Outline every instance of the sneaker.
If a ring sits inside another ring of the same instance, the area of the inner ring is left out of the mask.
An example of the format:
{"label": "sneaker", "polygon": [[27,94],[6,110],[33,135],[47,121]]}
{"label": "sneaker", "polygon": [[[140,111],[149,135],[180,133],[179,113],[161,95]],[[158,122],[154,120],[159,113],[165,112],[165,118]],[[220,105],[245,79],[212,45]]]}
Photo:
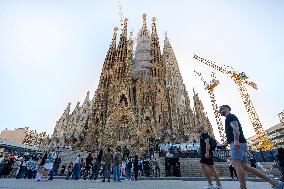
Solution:
{"label": "sneaker", "polygon": [[273,187],[271,188],[276,189],[284,189],[284,186],[283,182],[279,181],[275,183],[277,184]]}
{"label": "sneaker", "polygon": [[209,184],[209,185],[204,187],[203,189],[215,189],[214,186]]}
{"label": "sneaker", "polygon": [[217,185],[216,184],[215,189],[223,189],[222,185]]}

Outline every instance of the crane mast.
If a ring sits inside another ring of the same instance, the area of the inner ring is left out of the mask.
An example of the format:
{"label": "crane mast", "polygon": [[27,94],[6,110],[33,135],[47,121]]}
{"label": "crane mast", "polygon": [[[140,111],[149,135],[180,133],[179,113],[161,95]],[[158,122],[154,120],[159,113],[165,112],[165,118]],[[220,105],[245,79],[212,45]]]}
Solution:
{"label": "crane mast", "polygon": [[223,144],[226,140],[226,137],[224,131],[224,126],[223,126],[219,111],[218,112],[218,107],[215,96],[214,91],[215,87],[219,84],[219,82],[215,77],[214,73],[211,74],[212,79],[209,84],[206,82],[201,73],[194,71],[197,77],[198,76],[199,76],[205,87],[205,89],[208,93],[210,97],[210,99],[214,114],[218,128],[220,139],[221,137],[221,141]]}
{"label": "crane mast", "polygon": [[231,67],[225,65],[221,67],[221,66],[216,65],[215,62],[209,60],[201,57],[195,54],[194,54],[193,58],[204,64],[213,68],[225,74],[229,75],[234,82],[237,86],[243,102],[252,124],[255,132],[258,138],[258,149],[265,150],[271,149],[273,146],[272,142],[269,139],[267,134],[263,128],[258,115],[253,104],[245,85],[248,85],[255,89],[257,89],[257,85],[253,82],[247,80],[248,78],[244,72],[240,73],[236,71]]}

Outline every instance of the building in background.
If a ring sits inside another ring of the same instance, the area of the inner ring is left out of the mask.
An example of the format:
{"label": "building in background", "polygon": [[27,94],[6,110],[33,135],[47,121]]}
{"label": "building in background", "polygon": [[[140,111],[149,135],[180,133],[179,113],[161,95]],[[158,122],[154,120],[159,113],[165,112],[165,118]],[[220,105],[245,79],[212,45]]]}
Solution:
{"label": "building in background", "polygon": [[[267,133],[269,138],[272,142],[274,146],[272,147],[275,149],[280,148],[280,147],[284,148],[284,111],[278,114],[278,116],[280,121],[281,122],[276,125],[266,130]],[[257,146],[258,142],[258,137],[255,135],[249,138],[248,139],[248,144],[250,149],[256,149],[255,147]]]}
{"label": "building in background", "polygon": [[6,128],[5,130],[1,131],[0,138],[0,139],[12,141],[19,144],[23,144],[24,140],[26,136],[26,132],[28,131],[28,127],[24,127],[26,128],[17,128],[13,130],[9,130]]}
{"label": "building in background", "polygon": [[38,132],[35,130],[29,130],[29,127],[24,127],[26,128],[17,128],[13,130],[8,130],[7,128],[1,132],[0,137],[0,139],[17,144],[22,144],[36,147],[40,147],[41,146],[45,143],[47,143],[49,138],[48,134],[45,133],[47,132]]}

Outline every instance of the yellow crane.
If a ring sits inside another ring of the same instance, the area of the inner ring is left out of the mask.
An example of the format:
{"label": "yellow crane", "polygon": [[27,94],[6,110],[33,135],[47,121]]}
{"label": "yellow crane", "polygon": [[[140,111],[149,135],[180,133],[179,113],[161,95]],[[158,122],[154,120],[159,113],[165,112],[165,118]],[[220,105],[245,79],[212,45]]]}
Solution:
{"label": "yellow crane", "polygon": [[230,76],[230,77],[234,82],[237,86],[243,102],[252,124],[255,132],[258,138],[258,147],[256,148],[263,150],[268,150],[272,148],[273,146],[272,142],[269,139],[267,134],[263,128],[258,115],[253,104],[249,94],[246,88],[246,84],[257,90],[257,86],[254,82],[248,81],[248,78],[244,72],[240,73],[236,71],[231,67],[225,65],[223,66],[217,66],[215,62],[201,57],[195,54],[194,54],[193,58],[200,62],[225,74]]}
{"label": "yellow crane", "polygon": [[216,88],[219,84],[219,80],[216,79],[215,74],[213,71],[211,75],[212,80],[209,83],[205,80],[200,72],[194,71],[195,75],[199,77],[203,83],[205,87],[205,89],[208,93],[210,97],[211,103],[215,117],[217,124],[219,133],[221,140],[222,144],[223,143],[226,141],[226,137],[224,131],[224,126],[223,126],[220,114],[218,110],[218,105],[217,105],[215,96],[214,92],[215,86]]}

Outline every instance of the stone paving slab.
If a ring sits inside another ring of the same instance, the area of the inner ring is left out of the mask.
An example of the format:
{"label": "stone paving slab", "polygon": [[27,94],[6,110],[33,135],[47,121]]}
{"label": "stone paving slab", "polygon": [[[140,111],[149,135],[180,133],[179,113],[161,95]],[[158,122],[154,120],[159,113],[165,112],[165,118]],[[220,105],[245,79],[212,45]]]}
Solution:
{"label": "stone paving slab", "polygon": [[[119,183],[109,182],[111,183],[103,183],[98,181],[82,180],[70,180],[56,179],[51,181],[45,180],[38,182],[31,180],[27,180],[23,179],[19,180],[13,179],[5,179],[1,178],[0,181],[0,189],[197,189],[201,189],[208,184],[204,181],[193,181],[171,180],[150,180],[128,181],[123,181]],[[269,184],[262,182],[248,182],[248,189],[269,189],[271,188]],[[223,181],[223,189],[238,189],[238,181]]]}
{"label": "stone paving slab", "polygon": [[[204,177],[171,177],[173,176],[169,177],[142,177],[144,176],[137,178],[140,180],[174,180],[191,181],[206,181],[206,178]],[[259,178],[252,177],[248,177],[247,180],[247,181],[258,182],[264,182],[264,180]],[[232,181],[231,177],[221,177],[219,178],[223,181]],[[54,179],[66,179],[66,176],[54,176]],[[123,180],[126,178],[124,177],[122,178],[124,178]],[[213,176],[212,179],[214,180]],[[103,178],[98,178],[101,179]]]}

